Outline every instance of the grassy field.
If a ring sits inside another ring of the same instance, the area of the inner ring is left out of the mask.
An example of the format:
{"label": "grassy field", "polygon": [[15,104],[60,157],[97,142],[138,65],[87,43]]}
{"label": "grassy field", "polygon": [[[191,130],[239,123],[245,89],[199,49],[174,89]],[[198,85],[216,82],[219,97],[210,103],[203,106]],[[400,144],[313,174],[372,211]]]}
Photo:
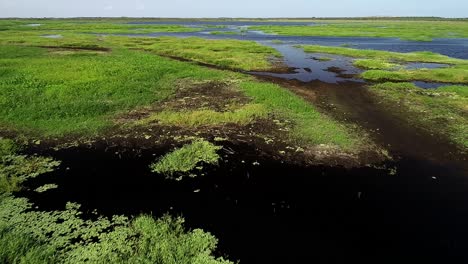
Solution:
{"label": "grassy field", "polygon": [[45,135],[65,135],[71,133],[96,133],[103,128],[111,124],[109,117],[123,111],[127,111],[138,106],[150,104],[163,100],[173,93],[172,83],[179,78],[223,78],[221,73],[200,68],[190,64],[177,62],[141,52],[118,49],[114,50],[110,53],[94,53],[72,51],[63,53],[42,48],[9,46],[0,46],[0,71],[2,75],[0,82],[0,118],[2,127],[38,132]]}
{"label": "grassy field", "polygon": [[426,41],[430,41],[435,38],[464,38],[468,37],[468,22],[463,20],[459,21],[418,21],[376,20],[372,21],[366,20],[320,20],[318,21],[312,21],[317,24],[310,26],[255,26],[248,28],[251,30],[260,30],[269,33],[273,33],[281,35],[298,36],[316,36],[339,37],[381,37],[400,38],[405,40]]}
{"label": "grassy field", "polygon": [[94,20],[83,20],[79,21],[75,20],[0,20],[0,31],[13,32],[33,32],[40,33],[51,32],[59,34],[62,33],[84,33],[129,34],[154,33],[161,32],[193,32],[200,31],[200,28],[192,28],[179,25],[130,24],[126,24],[125,22],[114,21],[110,24],[108,19],[101,22]]}

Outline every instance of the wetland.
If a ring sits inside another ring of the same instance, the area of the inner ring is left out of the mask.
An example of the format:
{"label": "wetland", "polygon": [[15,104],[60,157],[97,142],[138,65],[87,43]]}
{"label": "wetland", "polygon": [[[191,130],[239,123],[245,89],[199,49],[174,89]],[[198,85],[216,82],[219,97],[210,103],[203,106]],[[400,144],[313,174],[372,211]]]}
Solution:
{"label": "wetland", "polygon": [[[332,263],[354,262],[369,263],[421,262],[430,263],[462,263],[468,260],[465,252],[468,245],[468,107],[468,21],[309,20],[305,21],[112,19],[2,19],[0,26],[0,261],[6,263],[135,263],[295,263],[299,262]],[[422,35],[415,34],[429,25],[433,27]]]}

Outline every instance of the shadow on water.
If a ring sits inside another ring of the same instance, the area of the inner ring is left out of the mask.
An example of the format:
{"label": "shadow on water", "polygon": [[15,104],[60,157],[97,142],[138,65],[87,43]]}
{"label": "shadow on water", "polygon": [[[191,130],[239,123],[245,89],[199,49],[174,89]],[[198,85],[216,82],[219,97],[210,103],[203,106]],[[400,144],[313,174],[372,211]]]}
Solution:
{"label": "shadow on water", "polygon": [[[468,234],[468,175],[456,169],[424,160],[403,159],[395,163],[384,164],[389,168],[396,168],[396,171],[372,168],[347,169],[338,167],[319,166],[306,168],[288,165],[258,157],[250,146],[228,146],[241,154],[225,155],[220,167],[207,169],[207,176],[175,182],[149,172],[148,166],[155,158],[155,152],[148,150],[135,152],[103,147],[66,149],[55,152],[45,153],[63,161],[59,170],[29,182],[31,189],[53,181],[61,187],[42,194],[31,192],[24,193],[42,209],[62,209],[67,201],[81,203],[85,211],[97,210],[105,214],[128,214],[151,213],[156,216],[168,213],[185,216],[189,228],[202,228],[211,232],[220,239],[219,253],[234,259],[240,259],[242,263],[297,263],[305,260],[315,263],[391,263],[412,261],[430,263],[460,263],[465,260]],[[257,160],[261,165],[252,165]]]}

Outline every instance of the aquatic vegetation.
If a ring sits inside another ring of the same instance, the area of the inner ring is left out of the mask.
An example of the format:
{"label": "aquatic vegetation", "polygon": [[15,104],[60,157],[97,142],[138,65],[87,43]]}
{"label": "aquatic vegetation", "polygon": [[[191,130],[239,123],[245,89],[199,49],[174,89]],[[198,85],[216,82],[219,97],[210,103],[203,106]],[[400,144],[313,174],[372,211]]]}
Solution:
{"label": "aquatic vegetation", "polygon": [[0,263],[7,263],[138,263],[189,264],[193,263],[208,264],[228,264],[232,262],[212,256],[218,240],[209,233],[197,229],[190,231],[185,231],[183,219],[166,216],[159,219],[144,215],[132,219],[122,216],[115,216],[111,218],[99,217],[95,220],[84,220],[77,204],[68,203],[65,210],[48,212],[33,210],[33,206],[24,198],[15,198],[10,195],[0,195]]}
{"label": "aquatic vegetation", "polygon": [[0,193],[9,193],[19,191],[23,183],[29,179],[34,178],[40,175],[54,170],[61,163],[50,158],[34,156],[19,155],[15,152],[19,149],[12,140],[0,138]]}
{"label": "aquatic vegetation", "polygon": [[333,21],[329,20],[327,21],[318,21],[321,23],[311,26],[280,26],[275,25],[255,26],[249,27],[250,30],[260,30],[269,33],[292,36],[320,36],[343,37],[390,37],[416,41],[430,41],[434,38],[464,38],[468,37],[468,21],[413,21],[379,20],[370,21],[356,20],[337,20]]}
{"label": "aquatic vegetation", "polygon": [[181,177],[195,169],[198,165],[205,164],[209,164],[213,165],[217,164],[220,157],[216,152],[222,148],[202,139],[198,139],[193,142],[171,152],[162,157],[159,161],[151,165],[152,171],[158,173],[166,175],[169,178],[181,179]]}
{"label": "aquatic vegetation", "polygon": [[389,82],[370,86],[371,91],[389,105],[398,105],[401,112],[402,111],[410,122],[416,126],[422,127],[434,133],[447,136],[461,148],[468,151],[468,136],[466,132],[468,129],[468,122],[466,112],[468,101],[468,86],[447,86],[432,90],[425,90],[417,87],[411,83],[394,83]]}

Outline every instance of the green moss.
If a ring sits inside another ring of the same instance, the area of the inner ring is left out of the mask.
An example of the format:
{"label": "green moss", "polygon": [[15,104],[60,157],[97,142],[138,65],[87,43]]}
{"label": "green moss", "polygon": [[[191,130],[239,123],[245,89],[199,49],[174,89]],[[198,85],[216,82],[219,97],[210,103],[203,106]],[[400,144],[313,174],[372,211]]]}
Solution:
{"label": "green moss", "polygon": [[216,152],[222,148],[214,145],[211,143],[201,139],[199,139],[176,150],[164,156],[157,162],[151,165],[152,172],[163,174],[170,178],[182,179],[177,177],[177,175],[184,175],[194,170],[200,163],[209,164],[217,164],[220,157]]}

